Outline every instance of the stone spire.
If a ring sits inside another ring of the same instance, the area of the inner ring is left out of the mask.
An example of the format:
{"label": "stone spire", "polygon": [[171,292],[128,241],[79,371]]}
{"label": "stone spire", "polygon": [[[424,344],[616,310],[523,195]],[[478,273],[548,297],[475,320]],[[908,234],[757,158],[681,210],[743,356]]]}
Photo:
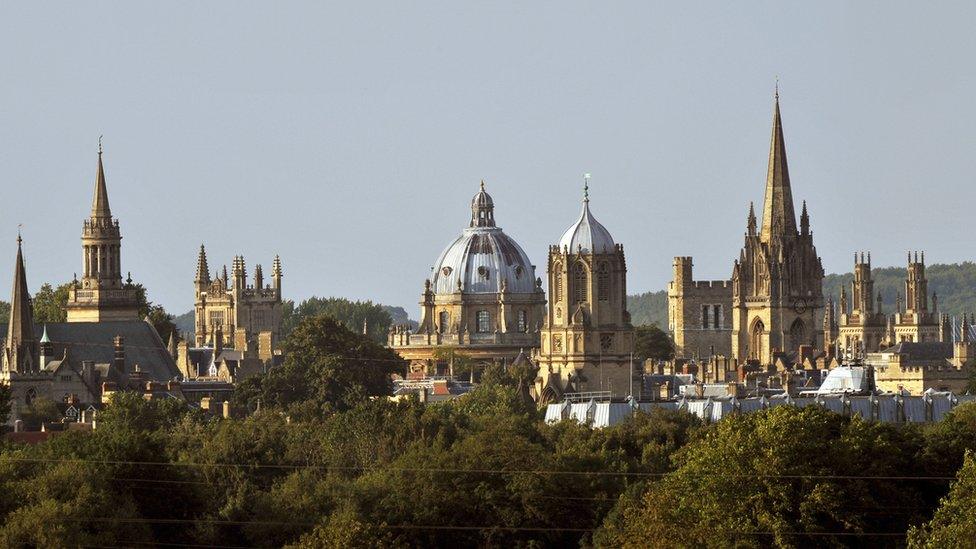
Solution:
{"label": "stone spire", "polygon": [[281,283],[282,271],[281,262],[279,256],[276,254],[272,266],[272,276],[273,288],[277,290],[281,290]]}
{"label": "stone spire", "polygon": [[29,369],[33,363],[30,359],[33,354],[35,339],[34,332],[32,304],[27,285],[25,268],[22,251],[22,239],[18,233],[17,244],[17,252],[12,293],[10,304],[10,312],[6,345],[8,360],[7,369],[21,372]]}
{"label": "stone spire", "polygon": [[99,138],[99,145],[97,169],[96,180],[91,213],[92,219],[111,219],[111,214],[108,197],[102,159],[102,153],[101,138]]}
{"label": "stone spire", "polygon": [[750,201],[749,213],[748,215],[747,226],[748,236],[755,236],[757,228],[757,222],[754,207],[754,203]]}
{"label": "stone spire", "polygon": [[769,155],[762,224],[761,237],[764,242],[768,242],[775,236],[794,236],[797,231],[796,220],[787,163],[787,157],[780,112],[778,90],[775,97],[772,133]]}
{"label": "stone spire", "polygon": [[195,282],[200,283],[209,284],[211,281],[207,259],[206,255],[205,246],[201,244],[198,256],[198,261]]}

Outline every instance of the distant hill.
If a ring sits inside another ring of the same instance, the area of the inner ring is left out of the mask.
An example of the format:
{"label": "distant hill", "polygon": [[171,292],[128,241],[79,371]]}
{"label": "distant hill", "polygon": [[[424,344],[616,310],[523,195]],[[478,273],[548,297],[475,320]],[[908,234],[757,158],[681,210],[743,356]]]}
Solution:
{"label": "distant hill", "polygon": [[[976,313],[976,263],[965,262],[960,264],[934,264],[926,267],[926,273],[929,283],[929,292],[938,294],[939,311],[955,316],[965,313]],[[662,328],[667,328],[667,294],[664,290],[628,296],[628,307],[634,325],[649,324],[655,323]],[[884,267],[872,269],[872,277],[875,282],[875,293],[881,291],[884,310],[889,313],[894,311],[898,293],[904,298],[904,281],[906,274],[904,267]],[[853,273],[826,275],[823,286],[825,295],[838,301],[842,285],[849,293]]]}
{"label": "distant hill", "polygon": [[176,326],[178,331],[185,336],[187,334],[195,334],[195,313],[194,309],[180,315],[176,316],[173,321]]}

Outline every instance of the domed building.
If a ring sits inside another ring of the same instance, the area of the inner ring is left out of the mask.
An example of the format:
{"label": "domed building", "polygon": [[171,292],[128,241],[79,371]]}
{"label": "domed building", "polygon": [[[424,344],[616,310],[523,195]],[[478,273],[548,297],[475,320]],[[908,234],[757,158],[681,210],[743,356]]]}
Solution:
{"label": "domed building", "polygon": [[543,321],[545,300],[541,279],[536,277],[535,268],[522,248],[495,224],[493,200],[481,182],[481,190],[472,199],[470,225],[445,248],[432,268],[432,277],[425,281],[421,301],[421,320],[415,332],[401,326],[391,328],[388,344],[410,363],[410,376],[421,376],[427,373],[452,374],[452,354],[456,353],[477,362],[509,364],[524,350],[530,350],[539,346],[539,329]]}
{"label": "domed building", "polygon": [[623,246],[615,241],[607,229],[590,212],[588,190],[585,186],[581,215],[563,234],[558,244],[550,247],[548,268],[550,304],[541,334],[541,345],[533,358],[540,371],[535,386],[536,399],[543,403],[560,401],[565,393],[601,392],[612,397],[623,397],[638,391],[639,383],[631,366],[634,336],[630,315],[626,307],[626,267]]}

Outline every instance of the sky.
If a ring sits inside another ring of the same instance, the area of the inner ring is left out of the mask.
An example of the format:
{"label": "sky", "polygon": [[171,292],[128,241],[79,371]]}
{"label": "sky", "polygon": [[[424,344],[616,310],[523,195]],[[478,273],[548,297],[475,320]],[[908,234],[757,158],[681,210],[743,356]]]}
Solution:
{"label": "sky", "polygon": [[81,269],[80,230],[90,208],[100,134],[111,205],[122,226],[123,268],[148,287],[150,299],[178,314],[191,309],[197,251],[205,243],[212,270],[243,253],[249,269],[282,256],[284,297],[337,296],[403,306],[414,316],[429,267],[469,221],[471,199],[483,178],[496,204],[496,222],[524,248],[544,279],[547,249],[579,215],[583,173],[590,173],[591,210],[626,249],[629,292],[665,289],[674,255],[694,255],[696,279],[727,279],[742,243],[750,200],[761,208],[769,143],[774,82],[778,79],[794,199],[808,201],[814,240],[827,272],[847,272],[855,250],[871,251],[875,265],[903,265],[906,250],[924,250],[930,264],[974,260],[972,221],[976,152],[976,4],[969,2],[563,2],[5,2],[0,14],[0,289],[11,285],[18,224],[22,226],[30,287],[67,281]]}

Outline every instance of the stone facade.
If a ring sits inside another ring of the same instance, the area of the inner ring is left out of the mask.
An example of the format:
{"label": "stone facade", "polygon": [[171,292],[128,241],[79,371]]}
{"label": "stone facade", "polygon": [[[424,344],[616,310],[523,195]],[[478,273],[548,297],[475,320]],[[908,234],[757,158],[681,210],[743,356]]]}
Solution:
{"label": "stone facade", "polygon": [[625,397],[639,389],[640,382],[636,381],[632,358],[634,335],[629,312],[626,307],[626,265],[623,246],[614,242],[610,234],[590,213],[588,193],[584,193],[583,210],[579,220],[565,232],[558,245],[550,247],[548,265],[550,303],[541,335],[541,346],[533,359],[540,369],[536,385],[537,399],[544,403],[558,401],[567,392],[609,392],[612,397]]}
{"label": "stone facade", "polygon": [[[842,289],[839,303],[840,309],[839,320],[837,324],[836,343],[835,347],[839,356],[857,356],[869,352],[879,352],[889,344],[886,315],[883,311],[881,294],[874,292],[874,284],[871,273],[871,261],[869,253],[866,260],[863,251],[860,256],[855,253],[854,278],[851,284],[850,304],[846,290]],[[828,346],[836,340],[833,339],[824,340]]]}
{"label": "stone facade", "polygon": [[121,236],[118,220],[113,219],[110,209],[102,159],[102,151],[100,146],[99,150],[95,189],[90,218],[84,221],[82,233],[83,265],[81,280],[74,280],[69,290],[67,305],[67,322],[93,322],[115,320],[139,320],[139,307],[136,290],[130,280],[123,284],[121,265]]}
{"label": "stone facade", "polygon": [[252,284],[248,286],[245,260],[243,256],[236,256],[232,263],[232,277],[228,277],[227,267],[223,268],[222,273],[210,276],[205,247],[201,244],[195,280],[195,347],[214,346],[214,338],[219,334],[222,339],[221,346],[235,347],[242,337],[237,334],[243,330],[245,340],[256,348],[255,338],[268,337],[272,338],[272,345],[276,345],[280,338],[282,315],[282,303],[281,284],[282,272],[280,258],[275,256],[272,267],[271,284],[265,284],[262,266],[256,264]]}
{"label": "stone facade", "polygon": [[714,355],[731,356],[732,308],[732,286],[730,280],[706,281],[696,281],[693,277],[693,262],[691,257],[675,257],[673,279],[668,286],[669,316],[669,329],[674,340],[676,357],[706,357]]}
{"label": "stone facade", "polygon": [[388,338],[388,345],[409,362],[410,376],[416,378],[432,374],[453,375],[454,356],[459,355],[480,364],[494,363],[511,364],[524,349],[527,353],[539,346],[539,328],[543,320],[545,296],[532,264],[521,247],[495,224],[493,199],[487,194],[482,181],[481,189],[472,200],[470,225],[441,254],[431,270],[432,278],[425,281],[420,303],[421,319],[416,331],[404,326],[392,326]]}
{"label": "stone facade", "polygon": [[733,266],[731,281],[699,282],[692,279],[692,260],[688,257],[676,257],[674,279],[669,286],[669,323],[679,356],[686,357],[711,353],[726,355],[740,362],[753,361],[768,365],[774,363],[777,355],[796,356],[801,345],[822,348],[824,304],[822,292],[823,268],[813,243],[809,214],[804,202],[798,228],[794,207],[779,105],[778,94],[775,103],[762,220],[759,226],[752,204],[749,211],[743,248]]}

